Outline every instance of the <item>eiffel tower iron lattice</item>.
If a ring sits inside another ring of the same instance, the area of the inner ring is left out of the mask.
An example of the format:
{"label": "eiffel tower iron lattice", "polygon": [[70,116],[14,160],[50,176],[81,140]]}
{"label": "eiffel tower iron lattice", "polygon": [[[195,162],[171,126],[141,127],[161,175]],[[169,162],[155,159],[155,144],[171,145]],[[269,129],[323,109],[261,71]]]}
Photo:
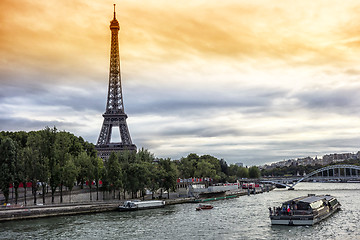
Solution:
{"label": "eiffel tower iron lattice", "polygon": [[[119,50],[118,33],[120,29],[120,25],[116,18],[115,5],[114,3],[114,17],[110,24],[111,36],[111,42],[110,65],[109,78],[108,95],[107,99],[106,110],[103,115],[104,119],[96,147],[99,157],[106,159],[110,156],[111,152],[116,152],[128,150],[133,151],[137,151],[136,145],[132,143],[132,142],[126,121],[127,117],[124,111],[124,106],[122,93]],[[121,142],[119,143],[111,143],[112,127],[119,127]]]}

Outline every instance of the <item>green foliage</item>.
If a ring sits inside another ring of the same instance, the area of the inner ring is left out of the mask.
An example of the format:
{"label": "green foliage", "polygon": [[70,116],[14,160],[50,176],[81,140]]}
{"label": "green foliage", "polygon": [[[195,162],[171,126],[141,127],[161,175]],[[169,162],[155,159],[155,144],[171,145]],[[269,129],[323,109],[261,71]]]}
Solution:
{"label": "green foliage", "polygon": [[201,177],[205,177],[216,178],[216,166],[209,161],[205,160],[207,159],[202,159],[197,163],[197,167],[195,171],[195,176],[201,178]]}
{"label": "green foliage", "polygon": [[128,186],[128,191],[129,189],[132,193],[136,193],[139,191],[144,191],[145,187],[149,184],[150,180],[150,172],[147,164],[143,163],[134,163],[129,165],[128,169],[126,169],[127,182]]}
{"label": "green foliage", "polygon": [[155,159],[154,155],[147,150],[148,149],[141,148],[137,153],[135,158],[136,160],[136,162],[147,162],[152,163]]}
{"label": "green foliage", "polygon": [[63,180],[64,186],[66,186],[71,192],[73,188],[76,181],[76,177],[78,173],[78,169],[75,164],[73,158],[68,158],[70,159],[67,159],[63,168]]}
{"label": "green foliage", "polygon": [[176,162],[169,159],[155,159],[154,154],[143,148],[136,152],[130,151],[124,151],[111,155],[107,161],[98,158],[94,145],[85,141],[81,137],[77,137],[70,133],[47,127],[43,130],[28,132],[0,132],[0,182],[1,188],[6,198],[9,192],[8,186],[12,182],[16,187],[21,182],[33,182],[34,202],[36,202],[36,193],[38,186],[38,181],[42,183],[44,193],[46,184],[50,186],[53,202],[56,189],[60,186],[60,195],[62,200],[62,186],[64,185],[71,190],[77,180],[83,187],[85,180],[89,182],[91,200],[91,184],[95,179],[97,192],[99,188],[98,181],[102,180],[104,190],[114,191],[115,197],[115,190],[121,190],[137,195],[138,192],[144,192],[147,188],[154,193],[159,189],[171,190],[176,191],[176,178],[190,178],[194,177],[201,178],[208,177],[213,179],[217,182],[235,181],[240,178],[259,178],[259,170],[255,167],[245,168],[234,165],[228,166],[225,160],[209,155],[199,155],[192,153]]}
{"label": "green foliage", "polygon": [[257,168],[259,167],[253,166],[251,167],[250,167],[248,171],[249,173],[249,178],[259,178],[260,176],[260,170]]}
{"label": "green foliage", "polygon": [[109,158],[105,163],[106,170],[107,174],[107,180],[109,181],[110,189],[113,190],[120,188],[122,185],[122,172],[121,167],[119,163],[118,159],[115,153],[111,153],[110,157]]}
{"label": "green foliage", "polygon": [[236,179],[247,178],[249,177],[249,170],[246,168],[238,166],[234,164],[231,164],[228,169],[229,175],[232,179]]}
{"label": "green foliage", "polygon": [[[47,127],[41,131],[23,132],[0,132],[0,142],[1,146],[0,163],[0,184],[5,197],[7,197],[9,191],[8,186],[12,182],[15,188],[15,196],[17,200],[17,188],[20,182],[32,182],[34,198],[34,203],[36,203],[36,194],[38,187],[38,182],[40,182],[44,193],[46,185],[50,185],[52,196],[52,201],[54,201],[54,194],[57,187],[64,184],[68,177],[69,170],[69,161],[77,158],[81,158],[81,172],[76,169],[76,177],[81,179],[85,178],[89,180],[96,177],[100,179],[99,169],[103,166],[99,163],[97,164],[98,168],[93,167],[93,159],[98,158],[93,144],[86,142],[80,137],[76,137],[72,134],[67,132],[58,132],[56,128],[51,128]],[[42,200],[45,201],[45,193]]]}
{"label": "green foliage", "polygon": [[160,186],[167,190],[169,195],[169,191],[170,189],[174,191],[175,191],[176,187],[176,180],[178,175],[178,171],[176,166],[174,162],[173,162],[169,159],[160,159],[159,162],[160,166],[162,167],[164,171],[162,172],[163,174],[163,180]]}
{"label": "green foliage", "polygon": [[0,146],[0,187],[3,193],[5,198],[5,202],[8,202],[9,196],[9,187],[10,183],[13,183],[14,175],[14,164],[16,160],[16,148],[15,143],[11,138],[5,137],[7,138],[1,139]]}
{"label": "green foliage", "polygon": [[78,156],[74,158],[74,162],[76,167],[78,168],[77,181],[81,183],[81,188],[82,188],[85,181],[92,178],[93,180],[93,168],[90,155],[89,157],[86,152],[81,152]]}

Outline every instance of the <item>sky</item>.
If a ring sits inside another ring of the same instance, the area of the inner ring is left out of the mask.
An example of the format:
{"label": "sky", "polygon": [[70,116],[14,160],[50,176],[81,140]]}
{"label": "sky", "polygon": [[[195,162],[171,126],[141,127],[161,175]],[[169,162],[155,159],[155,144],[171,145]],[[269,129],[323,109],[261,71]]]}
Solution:
{"label": "sky", "polygon": [[[95,144],[101,129],[107,96],[111,31],[108,26],[113,17],[113,4],[116,3],[116,15],[121,27],[119,35],[123,97],[129,130],[133,141],[138,147],[147,149],[157,157],[179,159],[193,153],[200,155],[209,154],[224,160],[229,164],[241,162],[248,166],[259,165],[294,158],[322,156],[329,153],[358,152],[360,148],[360,2],[347,0],[306,0],[298,1],[276,0],[202,0],[182,1],[154,0],[91,0],[0,0],[0,131],[25,131],[40,130],[48,126],[71,132]],[[113,141],[117,141],[118,132],[113,130]]]}

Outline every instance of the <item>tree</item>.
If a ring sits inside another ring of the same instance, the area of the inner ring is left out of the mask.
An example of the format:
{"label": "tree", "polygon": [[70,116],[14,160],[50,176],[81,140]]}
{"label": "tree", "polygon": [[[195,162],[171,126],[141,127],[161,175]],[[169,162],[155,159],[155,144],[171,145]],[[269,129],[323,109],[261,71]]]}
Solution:
{"label": "tree", "polygon": [[190,178],[195,176],[196,166],[197,168],[197,162],[199,159],[199,157],[195,154],[190,154],[185,158],[181,158],[179,168],[180,173],[183,179],[184,178]]}
{"label": "tree", "polygon": [[135,158],[136,162],[148,162],[152,163],[153,162],[155,158],[153,154],[148,151],[147,149],[141,148],[137,153]]}
{"label": "tree", "polygon": [[18,202],[18,189],[20,185],[24,178],[24,169],[23,162],[20,156],[19,151],[19,144],[18,146],[17,142],[14,142],[16,146],[16,155],[13,162],[12,163],[11,167],[12,169],[13,187],[15,191],[15,204],[19,203]]}
{"label": "tree", "polygon": [[199,177],[199,178],[203,177],[207,177],[214,178],[216,177],[216,171],[215,166],[208,161],[204,159],[198,162],[197,167],[195,173],[195,177]]}
{"label": "tree", "polygon": [[115,193],[116,189],[119,189],[122,185],[122,173],[120,165],[117,157],[115,153],[113,152],[105,163],[106,171],[108,176],[107,179],[109,181],[110,187],[110,192],[112,189],[115,199]]}
{"label": "tree", "polygon": [[[31,175],[34,199],[34,204],[36,204],[36,195],[38,182],[42,187],[42,191],[43,203],[45,203],[46,186],[50,175],[49,166],[49,158],[52,154],[51,151],[51,143],[47,135],[51,131],[48,129],[37,132],[31,132],[28,138],[27,144],[32,151],[33,157],[31,158],[32,162],[31,161],[32,166],[29,166],[31,170]],[[45,140],[48,139],[48,141]]]}
{"label": "tree", "polygon": [[257,168],[259,167],[253,166],[249,168],[249,178],[259,178],[260,176],[260,170]]}
{"label": "tree", "polygon": [[243,167],[239,167],[238,170],[237,176],[240,178],[249,178],[249,172],[247,168]]}
{"label": "tree", "polygon": [[162,182],[163,178],[165,175],[166,174],[164,169],[163,168],[160,164],[150,164],[149,167],[149,171],[150,173],[149,178],[149,182],[148,187],[152,193],[152,199],[154,199],[154,192],[155,192],[162,186]]}
{"label": "tree", "polygon": [[238,165],[232,164],[231,164],[228,169],[229,173],[229,177],[230,175],[232,179],[241,178],[248,178],[249,176],[249,172],[247,168],[236,166]]}
{"label": "tree", "polygon": [[137,192],[140,191],[144,193],[146,187],[150,181],[150,173],[146,163],[130,163],[125,171],[126,171],[126,187],[132,194],[133,199],[135,194],[137,197]]}
{"label": "tree", "polygon": [[0,186],[5,198],[5,202],[8,202],[9,198],[9,189],[10,183],[14,182],[13,181],[13,163],[15,162],[16,154],[16,147],[14,141],[10,138],[6,137],[6,138],[0,140]]}
{"label": "tree", "polygon": [[220,159],[219,164],[220,162],[221,172],[222,172],[226,175],[229,175],[229,172],[227,163],[224,159]]}
{"label": "tree", "polygon": [[[89,166],[93,165],[92,164],[91,159],[87,154],[86,152],[82,152],[76,157],[75,158],[75,165],[77,166],[78,170],[77,180],[81,185],[81,189],[83,189],[83,186],[85,182],[88,177],[89,173]],[[91,173],[90,175],[92,175]]]}
{"label": "tree", "polygon": [[69,157],[67,154],[69,154],[70,147],[71,143],[69,136],[66,132],[57,132],[55,136],[54,149],[54,157],[49,160],[50,179],[49,180],[50,187],[51,189],[52,203],[54,203],[54,196],[56,189],[60,186],[61,195],[60,197],[62,200],[62,185],[63,181],[62,177],[65,164]]}
{"label": "tree", "polygon": [[26,165],[27,165],[27,162],[29,162],[28,158],[30,158],[30,154],[29,147],[25,147],[21,149],[19,153],[19,164],[22,170],[21,181],[23,182],[24,190],[24,199],[25,205],[27,205],[27,201],[26,197],[27,193],[27,182],[30,181],[29,176]]}
{"label": "tree", "polygon": [[40,168],[40,164],[39,160],[40,156],[39,150],[36,147],[36,139],[37,137],[35,132],[30,132],[28,137],[27,146],[24,151],[25,163],[26,169],[26,173],[30,182],[31,182],[34,203],[36,206],[37,200],[38,181],[39,177],[38,168]]}
{"label": "tree", "polygon": [[167,190],[168,194],[168,198],[170,198],[170,189],[173,191],[177,190],[176,189],[176,180],[178,175],[178,171],[175,164],[169,158],[167,159],[160,159],[159,163],[164,170],[165,175],[163,177],[162,187]]}
{"label": "tree", "polygon": [[90,157],[89,160],[89,164],[87,169],[86,178],[88,183],[89,189],[90,202],[91,200],[92,202],[92,186],[94,181],[95,175],[95,165],[94,167],[92,158],[94,157]]}
{"label": "tree", "polygon": [[69,198],[69,202],[71,202],[71,192],[74,186],[75,180],[76,182],[76,177],[78,173],[77,168],[72,157],[67,160],[63,169],[63,182],[65,186],[69,189],[70,194]]}
{"label": "tree", "polygon": [[99,189],[99,182],[101,178],[101,176],[102,170],[104,166],[103,165],[103,160],[95,155],[96,156],[91,157],[92,164],[94,168],[93,167],[93,171],[95,183],[97,195],[96,200],[99,200],[99,195],[98,197]]}
{"label": "tree", "polygon": [[[211,167],[215,170],[215,174],[217,175],[221,172],[221,168],[220,161],[216,158],[210,155],[204,155],[200,157],[200,160],[204,160],[209,163],[214,167]],[[198,166],[197,168],[199,168]]]}

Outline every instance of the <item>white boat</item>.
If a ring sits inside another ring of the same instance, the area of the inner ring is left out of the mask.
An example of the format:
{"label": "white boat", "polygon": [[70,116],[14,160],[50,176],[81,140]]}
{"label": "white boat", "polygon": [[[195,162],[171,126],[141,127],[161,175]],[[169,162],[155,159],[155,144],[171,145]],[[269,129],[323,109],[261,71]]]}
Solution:
{"label": "white boat", "polygon": [[165,205],[165,201],[158,200],[150,201],[141,201],[136,200],[132,201],[125,201],[123,205],[121,205],[118,207],[119,211],[131,211],[147,209],[164,207]]}
{"label": "white boat", "polygon": [[271,209],[269,207],[270,213],[271,224],[276,225],[312,225],[328,217],[340,209],[340,204],[335,197],[328,195],[318,195],[310,194],[306,196],[293,199],[283,203],[281,207]]}

